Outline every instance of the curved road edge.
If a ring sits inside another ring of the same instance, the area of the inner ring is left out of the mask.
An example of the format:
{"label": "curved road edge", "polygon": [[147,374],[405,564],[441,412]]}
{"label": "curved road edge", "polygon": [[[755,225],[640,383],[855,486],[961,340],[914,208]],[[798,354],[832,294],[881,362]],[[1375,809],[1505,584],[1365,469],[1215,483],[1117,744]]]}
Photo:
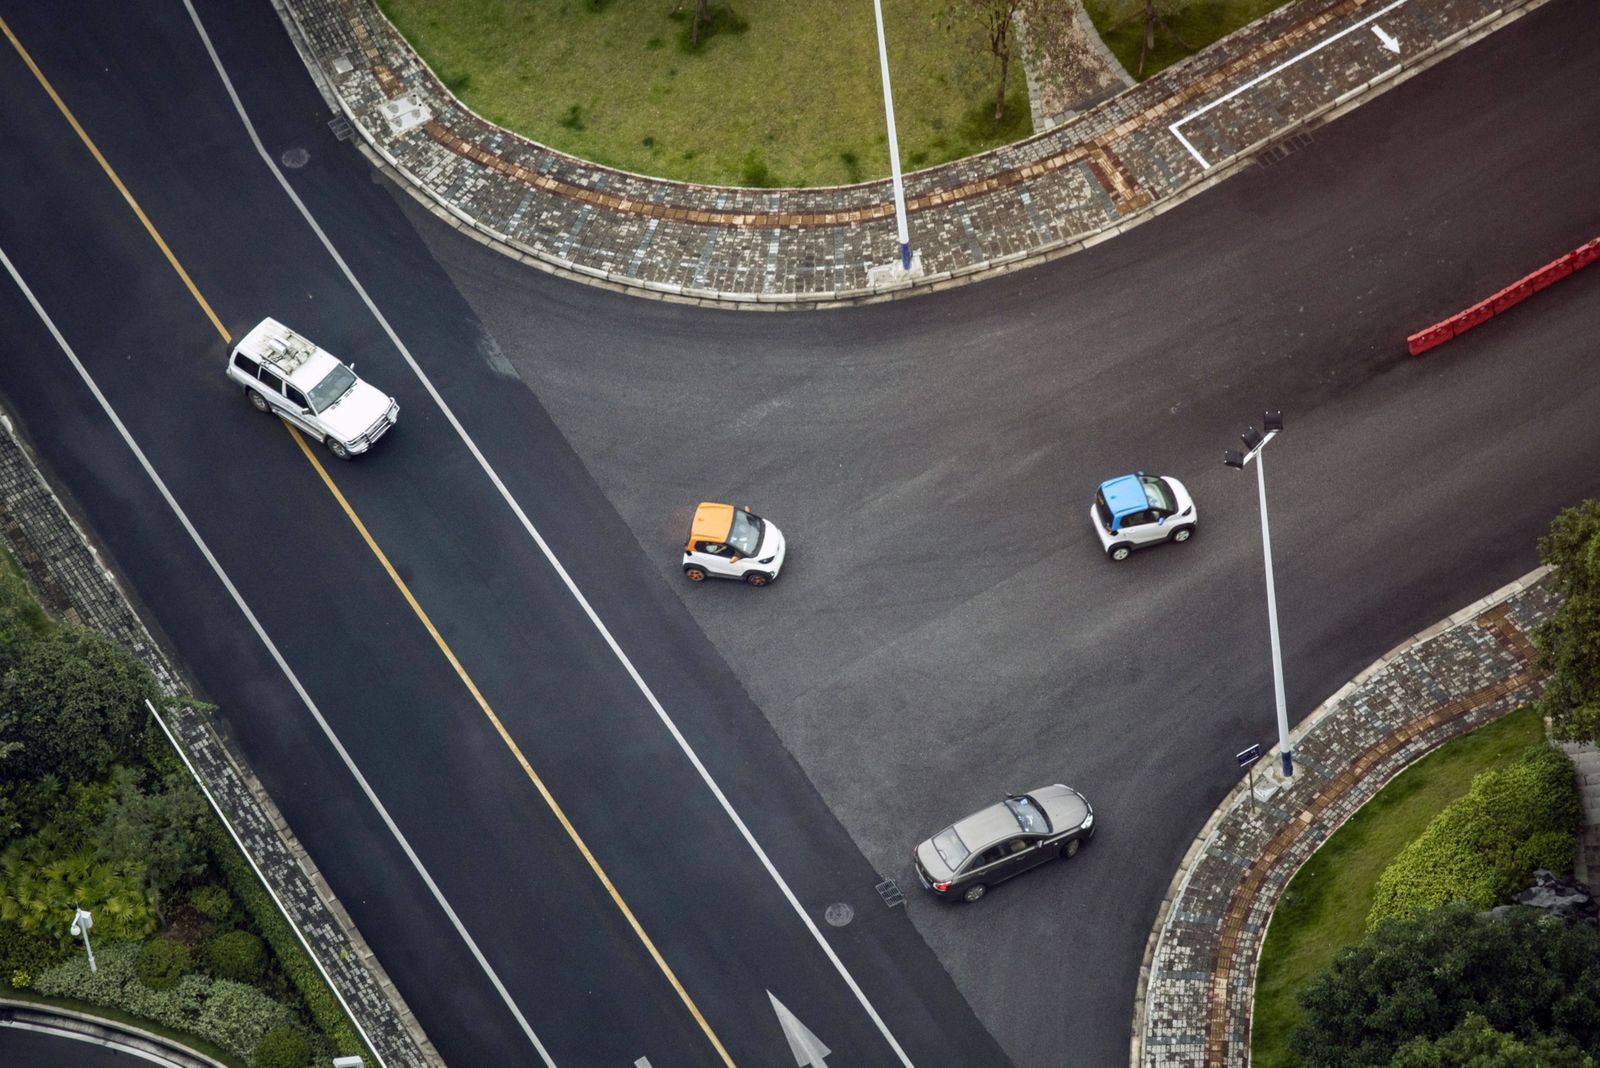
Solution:
{"label": "curved road edge", "polygon": [[[291,926],[380,1065],[396,1068],[440,1068],[443,1062],[349,916],[247,764],[223,736],[221,724],[205,712],[188,706],[168,709],[163,728],[181,744],[180,754]],[[21,437],[10,417],[0,410],[0,545],[11,551],[49,612],[99,631],[150,667],[166,697],[189,692],[173,663],[108,565],[109,556],[99,551]]]}
{"label": "curved road edge", "polygon": [[157,1034],[137,1028],[125,1023],[51,1005],[0,997],[0,1026],[38,1032],[70,1040],[87,1042],[170,1068],[225,1068],[223,1063]]}
{"label": "curved road edge", "polygon": [[767,190],[695,185],[640,176],[576,159],[490,124],[453,97],[370,0],[273,0],[298,50],[336,117],[329,125],[442,220],[514,259],[553,274],[632,295],[694,304],[767,310],[836,307],[937,291],[1014,271],[1088,248],[1168,210],[1317,126],[1375,97],[1546,2],[1534,0],[1305,0],[1279,9],[1192,57],[1052,130],[980,155],[908,174],[905,200],[918,261],[910,275],[898,270],[893,200],[887,180],[830,188]]}
{"label": "curved road edge", "polygon": [[1254,804],[1243,780],[1213,813],[1185,855],[1160,906],[1140,970],[1133,1020],[1130,1066],[1248,1065],[1255,972],[1273,910],[1290,879],[1327,838],[1393,777],[1439,745],[1515,709],[1539,694],[1546,676],[1536,665],[1531,634],[1557,605],[1545,580],[1551,568],[1541,567],[1401,643],[1356,676],[1291,731],[1297,772],[1288,785],[1277,770],[1276,747],[1261,761],[1270,773],[1257,777]]}

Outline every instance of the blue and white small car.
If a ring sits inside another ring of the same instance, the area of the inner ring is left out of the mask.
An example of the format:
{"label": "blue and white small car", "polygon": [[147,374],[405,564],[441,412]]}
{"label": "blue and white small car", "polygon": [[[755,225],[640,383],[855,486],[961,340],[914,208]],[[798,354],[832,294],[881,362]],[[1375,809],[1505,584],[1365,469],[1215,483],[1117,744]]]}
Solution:
{"label": "blue and white small car", "polygon": [[1139,472],[1103,482],[1100,486],[1091,509],[1091,521],[1110,560],[1122,561],[1136,548],[1162,542],[1185,542],[1193,535],[1197,524],[1196,506],[1186,488],[1175,478],[1151,476]]}

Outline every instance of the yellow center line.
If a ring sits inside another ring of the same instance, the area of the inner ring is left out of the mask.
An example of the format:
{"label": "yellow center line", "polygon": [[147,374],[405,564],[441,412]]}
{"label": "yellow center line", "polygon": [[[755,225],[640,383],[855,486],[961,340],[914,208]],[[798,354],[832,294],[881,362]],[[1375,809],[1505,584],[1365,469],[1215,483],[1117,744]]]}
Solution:
{"label": "yellow center line", "polygon": [[125,185],[84,130],[3,18],[0,18],[0,29],[82,142],[123,197],[225,342],[231,340],[229,333]]}
{"label": "yellow center line", "polygon": [[[722,1060],[731,1068],[735,1063],[699,1009],[561,807],[429,617],[304,438],[291,424],[284,420],[283,425],[462,682],[581,855]],[[0,29],[135,214],[226,344],[232,337],[140,206],[9,27],[0,17]]]}

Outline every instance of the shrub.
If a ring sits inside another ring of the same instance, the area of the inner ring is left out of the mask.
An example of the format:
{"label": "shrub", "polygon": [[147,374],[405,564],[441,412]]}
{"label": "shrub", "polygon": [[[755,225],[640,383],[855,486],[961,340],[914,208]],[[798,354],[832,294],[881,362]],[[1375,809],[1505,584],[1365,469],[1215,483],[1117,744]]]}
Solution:
{"label": "shrub", "polygon": [[261,977],[266,965],[265,947],[261,939],[249,931],[235,930],[217,935],[207,942],[204,949],[204,957],[208,970],[214,977],[255,984]]}
{"label": "shrub", "polygon": [[251,986],[229,980],[213,980],[205,998],[200,1015],[193,1028],[195,1033],[225,1048],[247,1056],[254,1050],[266,1033],[277,1027],[290,1025],[294,1018],[289,1009]]}
{"label": "shrub", "polygon": [[233,892],[253,920],[278,963],[303,998],[317,1025],[341,1054],[371,1056],[320,973],[302,947],[294,931],[234,843],[219,831],[212,850],[217,866],[225,875]]}
{"label": "shrub", "polygon": [[261,992],[243,984],[196,974],[186,975],[169,989],[152,989],[137,978],[136,969],[143,950],[135,943],[109,942],[97,949],[98,971],[90,973],[84,955],[78,954],[45,970],[34,983],[34,989],[45,995],[74,999],[94,1005],[118,1009],[175,1030],[186,1032],[213,1043],[241,1059],[248,1059],[269,1030],[293,1025],[293,1013]]}
{"label": "shrub", "polygon": [[7,984],[19,989],[31,986],[33,978],[63,957],[64,953],[58,937],[42,929],[25,931],[13,923],[0,923],[0,984]]}
{"label": "shrub", "polygon": [[135,973],[140,982],[151,989],[166,990],[174,988],[182,977],[189,973],[192,967],[191,953],[186,945],[169,938],[156,938],[144,944],[135,964]]}
{"label": "shrub", "polygon": [[310,1061],[312,1053],[309,1041],[301,1031],[291,1026],[279,1025],[266,1032],[256,1046],[253,1061],[254,1068],[306,1068]]}
{"label": "shrub", "polygon": [[1444,809],[1415,841],[1411,842],[1379,877],[1367,922],[1370,931],[1386,918],[1398,918],[1460,900],[1486,910],[1526,885],[1533,871],[1541,867],[1560,872],[1570,869],[1581,812],[1571,761],[1557,749],[1540,745],[1509,766],[1476,776],[1467,795]]}
{"label": "shrub", "polygon": [[197,914],[214,921],[228,920],[233,915],[235,904],[227,889],[219,885],[207,883],[197,886],[191,890],[188,896],[188,904]]}
{"label": "shrub", "polygon": [[54,851],[59,842],[43,835],[15,842],[0,854],[0,918],[25,930],[42,929],[53,933],[64,942],[70,937],[67,930],[74,905],[90,904],[97,933],[113,939],[140,939],[154,930],[155,920],[142,888],[144,870],[138,863],[96,861],[87,850],[63,857]]}

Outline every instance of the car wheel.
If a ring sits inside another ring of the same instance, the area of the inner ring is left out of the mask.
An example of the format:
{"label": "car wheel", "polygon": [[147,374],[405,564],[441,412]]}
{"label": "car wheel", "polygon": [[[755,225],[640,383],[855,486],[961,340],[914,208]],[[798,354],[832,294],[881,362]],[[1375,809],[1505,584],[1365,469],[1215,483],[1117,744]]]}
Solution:
{"label": "car wheel", "polygon": [[752,587],[762,587],[768,584],[771,580],[771,576],[763,572],[753,571],[747,572],[744,576],[744,581]]}
{"label": "car wheel", "polygon": [[986,886],[982,884],[976,884],[966,889],[962,894],[962,900],[967,903],[974,903],[981,899],[985,894],[987,890]]}
{"label": "car wheel", "polygon": [[1075,856],[1081,847],[1082,839],[1071,839],[1062,850],[1061,855],[1064,859],[1069,859]]}
{"label": "car wheel", "polygon": [[250,404],[259,411],[265,413],[270,412],[270,406],[266,400],[258,393],[251,389],[246,389],[245,391]]}
{"label": "car wheel", "polygon": [[351,454],[346,446],[335,439],[329,437],[325,439],[325,443],[330,452],[337,458],[344,460],[350,460]]}
{"label": "car wheel", "polygon": [[1126,559],[1131,553],[1131,545],[1124,543],[1120,543],[1112,546],[1108,551],[1109,558],[1114,561],[1121,561]]}
{"label": "car wheel", "polygon": [[704,568],[697,566],[689,566],[684,568],[684,574],[690,581],[697,583],[702,582],[709,576]]}
{"label": "car wheel", "polygon": [[1194,526],[1185,526],[1177,529],[1170,535],[1170,541],[1177,543],[1181,543],[1187,541],[1194,533]]}

